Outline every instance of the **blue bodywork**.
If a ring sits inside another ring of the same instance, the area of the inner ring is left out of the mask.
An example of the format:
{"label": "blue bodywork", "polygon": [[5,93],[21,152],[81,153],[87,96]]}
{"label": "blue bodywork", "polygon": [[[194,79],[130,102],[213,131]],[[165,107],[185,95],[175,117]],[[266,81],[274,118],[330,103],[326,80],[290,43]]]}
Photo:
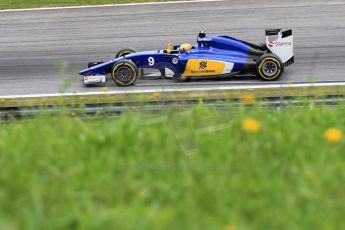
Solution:
{"label": "blue bodywork", "polygon": [[79,74],[84,76],[89,75],[104,75],[111,72],[112,67],[118,62],[125,59],[133,62],[137,68],[149,68],[162,69],[167,68],[174,72],[174,76],[181,76],[185,71],[188,60],[194,59],[201,60],[211,60],[229,63],[233,63],[232,74],[254,72],[256,63],[260,56],[266,53],[266,47],[253,45],[247,42],[226,36],[199,36],[197,38],[198,45],[194,45],[192,49],[185,51],[179,50],[179,46],[175,46],[173,50],[170,53],[165,50],[139,52],[131,54],[96,65],[81,71]]}

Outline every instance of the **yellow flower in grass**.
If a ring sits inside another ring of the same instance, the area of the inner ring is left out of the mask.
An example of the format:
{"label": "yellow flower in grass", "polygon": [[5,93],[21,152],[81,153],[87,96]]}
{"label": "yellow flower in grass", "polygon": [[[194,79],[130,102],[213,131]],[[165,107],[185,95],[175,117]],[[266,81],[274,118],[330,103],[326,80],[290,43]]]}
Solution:
{"label": "yellow flower in grass", "polygon": [[107,87],[103,87],[100,89],[104,92],[108,92],[109,90],[109,88]]}
{"label": "yellow flower in grass", "polygon": [[343,138],[343,134],[341,130],[337,128],[330,128],[325,131],[324,136],[327,141],[331,143],[337,143],[341,142]]}
{"label": "yellow flower in grass", "polygon": [[160,98],[161,94],[160,92],[155,92],[151,95],[155,98]]}
{"label": "yellow flower in grass", "polygon": [[251,118],[247,118],[242,121],[242,129],[246,132],[250,133],[254,133],[258,132],[261,128],[261,126],[260,122],[256,120]]}
{"label": "yellow flower in grass", "polygon": [[245,94],[241,96],[241,99],[240,99],[242,103],[247,104],[254,104],[256,101],[256,96],[253,94]]}
{"label": "yellow flower in grass", "polygon": [[234,225],[229,225],[225,227],[224,230],[237,230],[236,226]]}

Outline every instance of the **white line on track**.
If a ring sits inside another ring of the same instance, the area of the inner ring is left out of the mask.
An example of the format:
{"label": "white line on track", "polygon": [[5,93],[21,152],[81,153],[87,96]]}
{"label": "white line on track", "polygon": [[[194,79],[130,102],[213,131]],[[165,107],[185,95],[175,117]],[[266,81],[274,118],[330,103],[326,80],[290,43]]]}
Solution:
{"label": "white line on track", "polygon": [[82,96],[105,95],[127,94],[136,93],[151,93],[158,92],[162,93],[167,92],[185,92],[189,91],[192,92],[203,91],[226,90],[254,89],[268,89],[283,88],[306,87],[311,87],[334,86],[345,86],[345,82],[331,82],[327,83],[296,83],[290,84],[282,83],[262,85],[232,86],[222,86],[212,87],[211,85],[209,89],[201,88],[203,87],[197,88],[198,87],[192,88],[185,88],[165,89],[163,85],[161,89],[150,89],[144,90],[134,89],[126,91],[97,92],[73,93],[66,93],[44,94],[21,95],[5,96],[0,96],[1,99],[10,99],[31,98],[50,97],[73,96]]}
{"label": "white line on track", "polygon": [[96,5],[87,5],[75,6],[55,7],[49,7],[35,8],[15,9],[0,10],[0,13],[5,12],[12,12],[29,11],[33,11],[52,10],[56,10],[75,9],[92,8],[113,7],[131,6],[150,5],[172,4],[174,4],[193,3],[208,2],[214,2],[227,1],[225,0],[185,0],[181,1],[176,1],[158,2],[154,2],[134,3],[112,4]]}

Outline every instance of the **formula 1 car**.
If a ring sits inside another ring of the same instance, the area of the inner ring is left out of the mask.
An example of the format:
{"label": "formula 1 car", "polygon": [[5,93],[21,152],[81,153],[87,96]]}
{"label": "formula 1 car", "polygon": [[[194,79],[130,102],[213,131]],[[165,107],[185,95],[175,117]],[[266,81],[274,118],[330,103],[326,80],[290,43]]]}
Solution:
{"label": "formula 1 car", "polygon": [[118,52],[115,59],[105,62],[90,62],[87,69],[80,71],[79,74],[83,76],[84,84],[89,85],[101,84],[106,82],[106,74],[110,73],[112,78],[117,85],[122,86],[132,86],[138,78],[139,74],[138,69],[144,69],[149,68],[158,69],[163,76],[169,70],[174,79],[181,80],[186,80],[190,78],[197,78],[231,76],[256,75],[262,79],[270,81],[278,79],[284,71],[284,67],[288,66],[294,63],[293,41],[292,29],[270,29],[266,31],[266,42],[262,45],[257,45],[227,36],[207,36],[205,32],[201,31],[197,38],[197,45],[184,44],[175,46],[169,43],[167,48],[163,50],[140,52],[136,52],[130,49],[124,49]]}

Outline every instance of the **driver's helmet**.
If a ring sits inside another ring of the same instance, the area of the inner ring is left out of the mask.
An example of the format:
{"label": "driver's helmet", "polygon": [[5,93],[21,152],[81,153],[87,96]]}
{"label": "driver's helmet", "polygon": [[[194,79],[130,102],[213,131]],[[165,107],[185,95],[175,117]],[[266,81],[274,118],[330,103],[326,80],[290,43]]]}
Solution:
{"label": "driver's helmet", "polygon": [[192,49],[193,46],[191,44],[185,43],[181,45],[180,46],[180,51],[186,51]]}

